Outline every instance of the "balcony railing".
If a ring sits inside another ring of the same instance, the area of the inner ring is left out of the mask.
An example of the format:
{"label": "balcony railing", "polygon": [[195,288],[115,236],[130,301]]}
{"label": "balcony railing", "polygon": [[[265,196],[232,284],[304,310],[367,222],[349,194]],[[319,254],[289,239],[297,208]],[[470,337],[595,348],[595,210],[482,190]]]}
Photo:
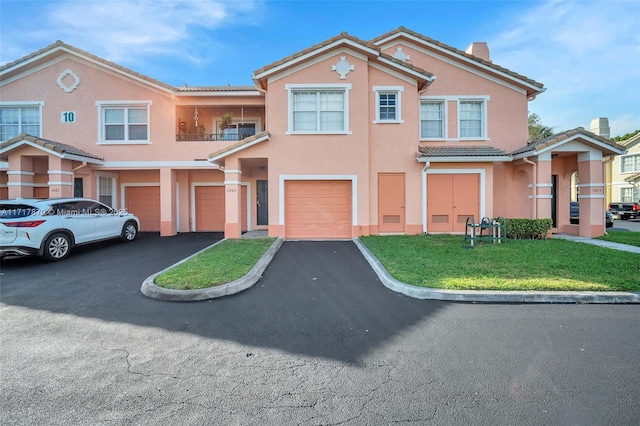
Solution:
{"label": "balcony railing", "polygon": [[176,135],[176,141],[239,141],[253,135],[246,133],[226,133],[222,134],[218,133],[210,134],[206,133],[198,134],[185,134],[181,133]]}

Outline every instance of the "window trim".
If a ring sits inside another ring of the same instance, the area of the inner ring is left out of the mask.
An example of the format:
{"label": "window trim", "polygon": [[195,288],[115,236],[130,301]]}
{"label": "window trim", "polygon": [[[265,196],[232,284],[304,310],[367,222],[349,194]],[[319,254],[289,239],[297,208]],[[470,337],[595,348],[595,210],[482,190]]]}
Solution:
{"label": "window trim", "polygon": [[[17,108],[38,107],[39,121],[39,135],[30,135],[37,137],[42,138],[43,132],[43,108],[45,105],[45,101],[0,101],[0,108]],[[20,128],[19,134],[13,137],[16,137],[23,133],[21,125],[23,124],[19,123]],[[5,142],[6,140],[1,140],[0,142]],[[8,140],[13,138],[9,138]]]}
{"label": "window trim", "polygon": [[[404,86],[373,86],[373,91],[375,94],[375,117],[374,124],[385,124],[389,123],[394,124],[404,123],[402,116],[402,93],[404,90]],[[392,120],[384,119],[380,118],[380,94],[396,94],[396,118]]]}
{"label": "window trim", "polygon": [[105,172],[96,172],[96,200],[108,206],[108,203],[103,202],[99,199],[101,195],[107,195],[100,193],[100,178],[108,179],[111,183],[111,189],[112,205],[108,207],[116,209],[118,208],[117,191],[117,182],[118,174],[111,173]]}
{"label": "window trim", "polygon": [[[640,172],[640,154],[632,153],[631,154],[621,155],[620,158],[620,174],[630,174]],[[624,160],[629,157],[634,157],[634,163],[633,170],[627,171],[623,170],[624,164]],[[638,166],[637,168],[636,166],[636,162]]]}
{"label": "window trim", "polygon": [[[457,100],[457,131],[458,139],[463,141],[472,140],[489,140],[487,133],[487,124],[488,112],[487,110],[489,97],[485,96],[472,96],[464,97],[459,97]],[[478,102],[482,104],[481,131],[481,135],[478,137],[475,136],[471,137],[461,137],[461,104],[464,102]]]}
{"label": "window trim", "polygon": [[[447,99],[439,97],[433,97],[435,98],[428,97],[430,98],[421,98],[419,105],[419,118],[418,122],[420,138],[421,141],[448,140],[448,103]],[[442,120],[442,124],[443,128],[442,137],[433,138],[431,137],[423,137],[422,132],[422,118],[420,117],[421,113],[421,108],[423,103],[438,103],[442,104],[443,112]]]}
{"label": "window trim", "polygon": [[[150,100],[145,101],[127,100],[121,101],[96,101],[95,104],[98,110],[98,138],[97,145],[143,145],[152,144],[151,133],[151,109],[152,101]],[[124,108],[139,108],[142,107],[146,107],[147,111],[147,140],[121,140],[113,141],[105,139],[105,135],[104,110],[111,108]]]}
{"label": "window trim", "polygon": [[[629,186],[627,187],[621,187],[619,190],[619,198],[620,202],[635,202],[640,199],[640,189],[636,186]],[[625,201],[626,199],[624,196],[624,192],[625,192],[630,190],[631,194],[631,200],[629,201]],[[636,197],[635,199],[634,195],[638,195],[637,199]]]}
{"label": "window trim", "polygon": [[[349,94],[352,86],[349,82],[345,84],[285,84],[285,90],[287,91],[288,113],[288,121],[286,135],[344,135],[351,134],[349,123]],[[294,131],[294,124],[293,94],[302,91],[313,91],[317,92],[336,91],[344,91],[344,97],[343,114],[344,120],[344,129],[341,131]]]}

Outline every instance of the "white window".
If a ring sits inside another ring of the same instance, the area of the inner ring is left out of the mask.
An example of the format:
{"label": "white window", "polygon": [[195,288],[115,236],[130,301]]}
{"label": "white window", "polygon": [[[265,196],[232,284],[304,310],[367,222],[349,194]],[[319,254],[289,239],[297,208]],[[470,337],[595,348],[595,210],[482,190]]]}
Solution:
{"label": "white window", "polygon": [[634,186],[635,187],[623,188],[620,189],[620,198],[621,202],[627,203],[632,202],[636,202],[640,201],[640,187]]}
{"label": "white window", "polygon": [[288,133],[309,134],[323,133],[328,134],[342,134],[349,133],[348,112],[348,91],[352,85],[316,85],[312,86],[286,85],[289,95],[289,118]]}
{"label": "white window", "polygon": [[458,113],[459,119],[459,138],[464,139],[482,139],[486,138],[486,102],[483,100],[469,100],[461,99],[459,102],[459,109]]}
{"label": "white window", "polygon": [[150,109],[151,102],[144,102],[129,101],[120,103],[96,102],[96,104],[99,108],[100,120],[100,136],[99,143],[108,144],[146,144],[150,143],[149,125]]}
{"label": "white window", "polygon": [[401,112],[401,94],[404,89],[402,86],[374,86],[373,90],[376,96],[376,117],[374,123],[402,123]]}
{"label": "white window", "polygon": [[621,173],[631,173],[640,172],[640,154],[635,154],[633,155],[627,155],[621,157]]}
{"label": "white window", "polygon": [[423,101],[420,105],[420,135],[421,139],[437,139],[446,138],[445,129],[445,102],[435,100],[433,101]]}
{"label": "white window", "polygon": [[20,135],[22,132],[36,137],[42,137],[42,130],[41,126],[42,120],[42,110],[43,102],[30,102],[22,104],[14,104],[0,103],[0,141],[5,141]]}
{"label": "white window", "polygon": [[110,176],[102,176],[98,175],[98,200],[103,203],[111,207],[115,207],[114,203],[115,197],[114,191],[115,185],[115,179]]}

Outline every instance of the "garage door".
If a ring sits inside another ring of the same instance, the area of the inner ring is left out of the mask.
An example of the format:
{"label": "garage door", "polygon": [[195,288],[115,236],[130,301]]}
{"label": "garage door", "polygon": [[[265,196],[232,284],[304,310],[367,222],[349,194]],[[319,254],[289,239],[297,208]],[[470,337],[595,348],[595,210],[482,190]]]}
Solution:
{"label": "garage door", "polygon": [[327,239],[352,238],[352,194],[351,181],[285,181],[285,237],[291,239]]}
{"label": "garage door", "polygon": [[476,223],[479,219],[480,191],[480,174],[429,174],[427,181],[427,232],[464,232],[467,217],[474,216]]}
{"label": "garage door", "polygon": [[125,188],[125,205],[128,211],[134,214],[140,219],[140,231],[160,231],[160,186],[134,186]]}
{"label": "garage door", "polygon": [[[195,186],[195,213],[196,231],[224,231],[225,225],[225,186]],[[247,230],[247,187],[242,185],[241,192],[241,197],[242,227],[242,231]]]}

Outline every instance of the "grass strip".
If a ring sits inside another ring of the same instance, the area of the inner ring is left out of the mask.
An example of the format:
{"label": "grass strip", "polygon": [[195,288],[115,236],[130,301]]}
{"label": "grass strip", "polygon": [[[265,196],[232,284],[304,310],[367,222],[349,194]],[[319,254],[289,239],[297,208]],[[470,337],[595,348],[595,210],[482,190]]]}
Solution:
{"label": "grass strip", "polygon": [[621,231],[615,230],[610,230],[606,232],[609,234],[596,238],[601,240],[619,243],[636,246],[640,247],[640,232]]}
{"label": "grass strip", "polygon": [[408,284],[425,287],[445,289],[571,291],[640,291],[640,255],[564,240],[510,240],[502,244],[481,244],[471,249],[465,247],[462,235],[436,235],[410,236],[378,236],[360,237],[362,241],[381,262],[393,277]]}
{"label": "grass strip", "polygon": [[224,284],[238,279],[247,274],[260,259],[274,242],[276,238],[260,238],[258,239],[232,239],[226,240],[169,270],[155,278],[156,285],[169,289],[186,290],[202,289]]}

